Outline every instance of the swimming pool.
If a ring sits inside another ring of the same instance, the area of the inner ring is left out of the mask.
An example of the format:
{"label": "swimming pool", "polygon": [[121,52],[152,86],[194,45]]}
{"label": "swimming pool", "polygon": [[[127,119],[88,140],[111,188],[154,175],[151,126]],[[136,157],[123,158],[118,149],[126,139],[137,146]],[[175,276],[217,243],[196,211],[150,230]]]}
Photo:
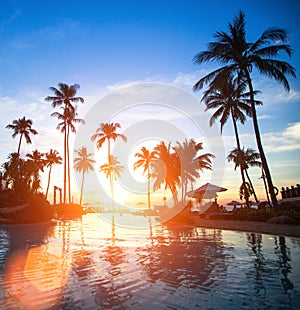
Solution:
{"label": "swimming pool", "polygon": [[[0,309],[237,309],[300,309],[300,239],[280,236],[224,230],[157,225],[153,218],[115,215],[111,220],[104,220],[96,214],[86,214],[81,219],[60,221],[31,225],[0,225],[0,268],[1,274]],[[138,218],[143,224],[138,228],[127,224],[134,222]]]}

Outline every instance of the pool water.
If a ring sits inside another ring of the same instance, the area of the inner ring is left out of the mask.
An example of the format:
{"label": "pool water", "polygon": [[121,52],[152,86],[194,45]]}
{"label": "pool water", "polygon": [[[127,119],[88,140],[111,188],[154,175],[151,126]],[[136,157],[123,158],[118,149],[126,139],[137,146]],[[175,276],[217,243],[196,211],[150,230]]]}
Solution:
{"label": "pool water", "polygon": [[180,227],[157,224],[154,218],[128,215],[108,215],[104,218],[98,214],[86,214],[80,219],[30,225],[0,225],[0,309],[238,309],[300,309],[300,239],[280,236],[213,229]]}

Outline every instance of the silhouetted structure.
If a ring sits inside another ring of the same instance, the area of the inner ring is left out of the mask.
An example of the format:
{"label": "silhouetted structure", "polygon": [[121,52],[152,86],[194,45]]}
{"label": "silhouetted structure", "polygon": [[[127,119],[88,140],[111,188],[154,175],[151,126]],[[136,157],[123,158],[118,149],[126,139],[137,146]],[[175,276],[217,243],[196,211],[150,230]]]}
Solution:
{"label": "silhouetted structure", "polygon": [[287,187],[286,188],[282,187],[281,192],[282,199],[294,198],[299,197],[300,199],[300,186],[298,183],[295,188],[295,186],[291,186],[291,188]]}
{"label": "silhouetted structure", "polygon": [[54,186],[54,190],[53,194],[54,196],[53,203],[55,206],[56,202],[56,191],[59,190],[60,204],[62,203],[62,189],[56,186]]}

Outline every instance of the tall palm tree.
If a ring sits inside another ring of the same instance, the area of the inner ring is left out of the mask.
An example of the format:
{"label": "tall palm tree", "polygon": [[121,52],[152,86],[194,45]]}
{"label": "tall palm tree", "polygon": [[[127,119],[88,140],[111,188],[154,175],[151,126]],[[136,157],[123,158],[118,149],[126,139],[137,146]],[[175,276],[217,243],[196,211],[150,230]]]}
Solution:
{"label": "tall palm tree", "polygon": [[82,179],[80,197],[80,206],[82,203],[82,198],[84,182],[84,177],[85,173],[89,172],[90,170],[94,170],[92,164],[96,161],[90,158],[93,154],[87,152],[87,148],[84,146],[78,150],[75,150],[75,153],[80,157],[75,158],[74,161],[74,167],[76,171],[81,172],[82,172]]}
{"label": "tall palm tree", "polygon": [[198,151],[203,149],[202,143],[198,143],[193,139],[186,139],[181,143],[177,141],[177,145],[173,148],[178,156],[180,160],[181,172],[181,184],[182,196],[181,198],[184,202],[186,198],[187,189],[189,181],[192,184],[196,179],[200,177],[200,173],[204,170],[212,170],[211,163],[212,163],[211,159],[215,157],[212,153],[206,153],[198,156]]}
{"label": "tall palm tree", "polygon": [[73,108],[64,108],[63,113],[55,112],[52,113],[51,116],[56,117],[60,120],[62,121],[57,125],[57,129],[64,133],[65,138],[64,143],[64,153],[65,157],[64,162],[64,169],[67,171],[64,171],[64,204],[66,201],[67,192],[66,188],[68,184],[69,203],[71,203],[71,199],[70,176],[70,171],[69,148],[69,138],[70,132],[75,133],[76,133],[76,128],[73,123],[78,123],[85,124],[84,120],[80,118],[77,118],[78,114],[76,111],[76,108],[72,109]]}
{"label": "tall palm tree", "polygon": [[154,186],[154,191],[161,187],[162,184],[165,184],[165,189],[169,188],[171,192],[173,197],[174,203],[176,206],[178,203],[178,196],[177,187],[180,183],[180,175],[181,167],[179,158],[176,152],[172,152],[171,142],[167,146],[163,140],[158,145],[156,145],[154,149],[155,159],[152,163],[153,175],[155,179]]}
{"label": "tall palm tree", "polygon": [[[84,99],[81,97],[76,97],[76,94],[81,85],[75,84],[70,86],[64,83],[59,83],[58,88],[52,87],[48,88],[54,93],[54,96],[47,96],[44,101],[50,102],[54,108],[58,106],[63,106],[65,117],[64,123],[65,121],[65,129],[61,131],[64,133],[64,161],[63,159],[64,165],[64,185],[63,202],[66,203],[66,192],[67,183],[70,184],[70,182],[67,176],[67,168],[69,165],[68,142],[69,136],[68,138],[69,130],[67,120],[67,114],[71,115],[71,114],[76,112],[76,108],[75,104],[79,102],[84,103]],[[71,202],[70,199],[70,189],[69,192],[69,202]],[[52,116],[55,116],[55,113],[52,113]]]}
{"label": "tall palm tree", "polygon": [[100,166],[100,172],[104,172],[106,176],[107,179],[108,177],[111,181],[110,184],[111,188],[111,192],[113,207],[114,205],[114,182],[116,179],[116,177],[120,177],[121,176],[121,172],[124,170],[124,166],[121,165],[116,156],[112,155],[110,155],[108,159],[108,163],[106,163]]}
{"label": "tall palm tree", "polygon": [[50,149],[50,150],[47,154],[46,152],[45,166],[49,168],[48,177],[47,187],[45,197],[47,199],[50,183],[51,174],[52,170],[52,166],[55,164],[62,164],[62,157],[58,155],[58,151],[56,150]]}
{"label": "tall palm tree", "polygon": [[18,147],[17,154],[21,154],[20,153],[21,142],[24,135],[27,144],[31,144],[32,142],[30,136],[30,134],[37,135],[38,133],[35,129],[31,128],[32,124],[33,123],[31,119],[25,119],[25,115],[24,117],[17,120],[13,120],[12,123],[12,124],[7,125],[6,128],[14,130],[14,132],[12,135],[13,139],[14,138],[18,135],[20,135],[20,137]]}
{"label": "tall palm tree", "polygon": [[[108,163],[110,162],[111,158],[111,139],[115,142],[117,138],[121,138],[124,142],[127,142],[127,137],[124,135],[116,132],[118,128],[121,128],[121,125],[118,123],[101,123],[97,129],[95,134],[91,137],[91,140],[94,141],[96,140],[97,147],[98,149],[102,147],[105,142],[107,141],[108,149]],[[113,189],[113,181],[111,173],[109,176],[111,189],[112,187]]]}
{"label": "tall palm tree", "polygon": [[247,171],[249,167],[261,167],[261,162],[259,161],[260,157],[259,153],[254,150],[250,148],[244,149],[244,147],[241,149],[235,148],[231,151],[227,157],[228,161],[230,162],[230,161],[234,162],[235,166],[235,170],[239,166],[245,173],[254,196],[256,202],[258,202],[258,199],[255,192],[254,187]]}
{"label": "tall palm tree", "polygon": [[[228,74],[225,80],[216,80],[210,83],[209,88],[205,91],[201,101],[203,101],[206,105],[206,110],[216,109],[210,119],[210,126],[213,125],[217,118],[220,118],[220,128],[222,134],[223,127],[229,118],[231,117],[234,129],[235,137],[238,151],[241,149],[237,125],[238,120],[242,124],[244,124],[246,120],[246,115],[251,117],[251,107],[249,101],[250,92],[245,92],[247,85],[245,81],[233,78],[232,74]],[[245,181],[244,170],[240,166],[240,170],[242,181],[242,187],[244,188]],[[249,205],[248,195],[244,195],[246,200],[246,204]],[[261,104],[261,101],[255,101],[255,104]],[[256,90],[254,94],[258,93]]]}
{"label": "tall palm tree", "polygon": [[146,147],[142,147],[140,153],[136,153],[135,156],[135,157],[139,158],[134,164],[134,170],[135,170],[140,167],[142,167],[144,168],[143,173],[144,175],[147,171],[147,180],[148,186],[147,190],[148,194],[148,206],[149,210],[151,208],[150,199],[150,181],[151,175],[150,170],[150,166],[153,161],[155,157],[155,156],[154,152],[150,152]]}
{"label": "tall palm tree", "polygon": [[285,44],[288,40],[288,35],[286,31],[282,29],[273,27],[265,30],[259,38],[254,42],[248,42],[246,39],[246,29],[245,14],[240,11],[234,19],[233,23],[229,23],[229,32],[219,31],[214,34],[215,41],[208,44],[208,49],[197,54],[194,58],[194,62],[200,65],[204,62],[216,62],[221,63],[222,67],[213,71],[199,80],[194,86],[194,90],[200,90],[203,86],[212,81],[228,75],[228,72],[235,72],[241,79],[245,79],[248,85],[250,96],[251,111],[257,144],[261,159],[263,168],[265,172],[272,203],[274,207],[278,206],[271,175],[264,152],[261,140],[255,105],[254,94],[251,73],[256,69],[260,73],[269,77],[282,84],[286,91],[290,90],[289,82],[286,77],[286,73],[296,77],[295,69],[289,63],[276,59],[282,52],[290,56],[292,55],[292,50],[289,44]]}

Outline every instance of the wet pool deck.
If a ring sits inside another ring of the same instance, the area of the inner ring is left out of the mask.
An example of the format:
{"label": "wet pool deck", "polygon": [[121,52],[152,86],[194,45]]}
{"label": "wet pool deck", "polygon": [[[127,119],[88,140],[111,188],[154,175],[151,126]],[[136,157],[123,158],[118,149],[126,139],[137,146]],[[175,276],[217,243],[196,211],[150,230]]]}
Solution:
{"label": "wet pool deck", "polygon": [[199,219],[194,219],[194,227],[212,228],[217,229],[233,230],[250,232],[277,235],[296,237],[300,238],[300,225],[282,224],[277,224],[264,222],[252,221],[229,220],[225,220],[205,219],[197,218]]}

